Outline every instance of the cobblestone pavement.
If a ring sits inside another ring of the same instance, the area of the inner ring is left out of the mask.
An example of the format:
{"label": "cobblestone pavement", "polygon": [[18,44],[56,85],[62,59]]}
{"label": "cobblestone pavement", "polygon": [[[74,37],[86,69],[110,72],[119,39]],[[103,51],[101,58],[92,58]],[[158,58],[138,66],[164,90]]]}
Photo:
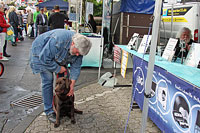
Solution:
{"label": "cobblestone pavement", "polygon": [[[97,83],[95,83],[83,88],[76,91],[75,94],[75,107],[78,109],[83,110],[83,115],[75,114],[76,124],[71,124],[70,119],[67,117],[62,118],[60,126],[58,128],[54,128],[54,124],[50,123],[43,112],[32,122],[26,130],[25,133],[57,133],[55,132],[62,133],[123,133],[125,128],[126,123],[128,116],[131,99],[132,88],[130,87],[113,88],[109,88],[101,86]],[[129,133],[136,133],[140,132],[142,113],[140,109],[132,109],[126,132]],[[149,118],[147,122],[146,133],[157,133],[161,132],[153,122]],[[120,76],[117,76],[118,82],[120,84],[131,84],[132,75],[130,72],[126,75],[126,79],[124,79]]]}

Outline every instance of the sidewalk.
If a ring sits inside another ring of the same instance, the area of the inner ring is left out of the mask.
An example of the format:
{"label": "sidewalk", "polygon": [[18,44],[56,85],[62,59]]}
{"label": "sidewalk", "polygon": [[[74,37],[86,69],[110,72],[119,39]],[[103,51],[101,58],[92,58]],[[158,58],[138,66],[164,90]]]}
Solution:
{"label": "sidewalk", "polygon": [[[78,90],[75,93],[75,107],[83,111],[83,115],[75,114],[76,124],[71,124],[69,118],[67,117],[62,118],[60,126],[58,128],[54,128],[54,124],[50,123],[43,112],[36,117],[29,126],[26,130],[25,133],[66,133],[123,133],[125,128],[126,123],[128,116],[131,99],[132,88],[130,87],[114,88],[116,89],[103,87],[98,84],[99,83],[95,83],[88,86]],[[140,109],[134,109],[131,113],[126,132],[129,133],[140,133],[142,113]],[[149,119],[148,119],[146,131],[148,133],[156,133],[161,132],[153,122]],[[126,75],[126,79],[124,79],[120,76],[117,76],[118,82],[120,84],[130,84],[132,79],[132,73],[130,72]]]}

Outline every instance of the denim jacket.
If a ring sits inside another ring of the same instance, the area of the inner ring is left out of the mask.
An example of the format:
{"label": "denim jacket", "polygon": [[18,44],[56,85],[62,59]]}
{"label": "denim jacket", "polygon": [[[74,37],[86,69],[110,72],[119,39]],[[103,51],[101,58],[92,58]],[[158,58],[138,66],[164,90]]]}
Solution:
{"label": "denim jacket", "polygon": [[72,41],[72,37],[75,33],[71,31],[63,29],[57,29],[50,31],[40,35],[33,41],[31,50],[30,51],[30,65],[32,69],[33,73],[38,73],[49,70],[48,71],[57,73],[61,70],[61,65],[66,66],[70,63],[70,79],[75,80],[77,80],[80,74],[81,67],[82,61],[83,56],[80,56],[70,55],[69,51]]}

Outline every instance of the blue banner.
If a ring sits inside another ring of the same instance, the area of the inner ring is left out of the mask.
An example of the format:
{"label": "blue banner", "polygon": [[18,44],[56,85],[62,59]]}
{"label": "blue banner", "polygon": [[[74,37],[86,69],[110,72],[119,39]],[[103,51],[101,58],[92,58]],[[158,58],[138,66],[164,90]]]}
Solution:
{"label": "blue banner", "polygon": [[[152,83],[151,92],[153,95],[149,102],[149,108],[148,115],[153,122],[163,131],[168,133],[175,132],[188,132],[195,133],[200,132],[200,88],[195,86],[184,80],[172,74],[159,66],[155,66],[154,69]],[[142,110],[143,107],[144,95],[146,76],[147,76],[148,62],[134,55],[133,60],[133,91],[134,99]]]}
{"label": "blue banner", "polygon": [[122,0],[121,2],[121,6],[120,10],[121,12],[136,13],[149,14],[153,14],[155,5],[155,0]]}

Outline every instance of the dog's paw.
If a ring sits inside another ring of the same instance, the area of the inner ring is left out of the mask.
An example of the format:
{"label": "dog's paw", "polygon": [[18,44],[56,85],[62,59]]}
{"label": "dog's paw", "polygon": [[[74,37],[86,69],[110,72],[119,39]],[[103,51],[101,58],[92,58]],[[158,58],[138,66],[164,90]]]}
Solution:
{"label": "dog's paw", "polygon": [[71,120],[71,123],[74,124],[77,122],[75,120]]}
{"label": "dog's paw", "polygon": [[74,109],[74,112],[78,114],[83,114],[83,111],[76,109]]}
{"label": "dog's paw", "polygon": [[83,113],[84,112],[79,110],[74,113],[76,113],[82,115]]}
{"label": "dog's paw", "polygon": [[54,125],[54,129],[55,128],[59,127],[60,124],[59,123],[55,123]]}

